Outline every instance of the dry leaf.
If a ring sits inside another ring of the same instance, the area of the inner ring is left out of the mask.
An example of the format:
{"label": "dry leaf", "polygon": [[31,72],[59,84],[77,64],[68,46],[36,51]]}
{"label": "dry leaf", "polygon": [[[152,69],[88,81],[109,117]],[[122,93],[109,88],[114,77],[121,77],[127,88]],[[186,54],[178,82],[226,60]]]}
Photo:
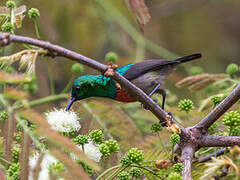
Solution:
{"label": "dry leaf", "polygon": [[22,100],[27,98],[27,93],[26,93],[23,91],[12,87],[8,87],[4,89],[3,97],[4,96],[6,98],[17,100]]}
{"label": "dry leaf", "polygon": [[126,3],[131,12],[136,16],[141,28],[142,31],[144,27],[147,23],[148,23],[151,17],[149,13],[148,8],[145,3],[144,0],[125,0]]}
{"label": "dry leaf", "polygon": [[[14,22],[17,28],[21,28],[22,26],[22,22],[25,16],[24,13],[25,13],[27,9],[25,5],[23,5],[21,6],[12,10],[14,10]],[[10,9],[6,7],[0,7],[0,17],[3,17],[3,19],[6,18],[10,17]]]}
{"label": "dry leaf", "polygon": [[216,81],[216,80],[221,79],[228,77],[228,75],[226,74],[206,74],[208,73],[204,74],[192,76],[187,77],[176,83],[176,86],[181,87],[187,87],[191,90],[199,90],[206,87],[207,86],[211,84]]}
{"label": "dry leaf", "polygon": [[16,73],[12,74],[5,72],[0,72],[0,83],[5,83],[16,84],[20,83],[29,82],[31,81],[31,78],[30,77],[26,77],[26,76],[22,74],[18,74]]}
{"label": "dry leaf", "polygon": [[47,53],[47,51],[42,49],[27,49],[11,55],[10,56],[6,56],[0,57],[0,63],[3,62],[9,63],[7,64],[10,65],[17,61],[19,61],[20,64],[19,69],[26,68],[26,72],[29,74],[33,74],[35,71],[35,66],[36,60],[39,54],[40,55],[46,55]]}

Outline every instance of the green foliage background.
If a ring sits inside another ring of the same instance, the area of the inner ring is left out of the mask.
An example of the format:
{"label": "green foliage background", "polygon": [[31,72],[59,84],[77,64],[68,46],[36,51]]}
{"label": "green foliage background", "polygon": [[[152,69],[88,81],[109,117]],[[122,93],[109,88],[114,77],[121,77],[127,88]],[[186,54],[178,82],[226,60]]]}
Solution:
{"label": "green foliage background", "polygon": [[[41,14],[38,22],[41,38],[75,51],[106,64],[104,58],[106,53],[110,51],[116,52],[119,58],[116,63],[120,66],[128,63],[141,61],[145,59],[173,59],[177,56],[181,56],[199,52],[204,55],[201,60],[186,64],[180,67],[171,75],[167,79],[166,86],[168,90],[167,101],[167,110],[172,112],[177,120],[185,126],[193,125],[206,115],[213,107],[209,104],[211,95],[219,93],[228,94],[231,88],[226,92],[222,92],[223,87],[210,93],[206,90],[190,91],[185,87],[180,88],[175,86],[175,83],[192,74],[191,70],[195,65],[203,68],[205,73],[215,74],[225,72],[226,66],[230,63],[235,63],[239,65],[240,54],[239,49],[240,36],[239,32],[240,24],[238,20],[240,16],[239,10],[240,6],[240,1],[220,1],[216,0],[208,1],[173,0],[167,1],[145,0],[152,17],[142,33],[135,18],[126,7],[124,0],[53,0],[49,1],[39,0],[17,0],[18,5],[24,4],[28,7],[37,7]],[[121,153],[124,154],[129,148],[137,146],[145,151],[145,160],[150,162],[169,157],[169,134],[165,129],[160,134],[151,132],[151,125],[158,121],[149,111],[142,109],[138,103],[124,104],[101,98],[91,98],[74,104],[73,109],[79,113],[82,125],[81,134],[87,134],[91,129],[102,128],[107,138],[114,138],[120,143]],[[73,62],[58,57],[54,59],[43,57],[38,57],[36,68],[37,74],[38,92],[34,95],[30,96],[30,100],[47,96],[51,94],[50,80],[48,71],[52,71],[56,93],[60,93],[73,76],[71,69]],[[183,98],[192,99],[196,108],[188,114],[177,111],[177,102]],[[16,29],[15,33],[17,34],[35,37],[33,22],[25,17],[22,29]],[[58,101],[35,107],[39,112],[43,112],[51,108],[60,106],[65,107],[67,101]],[[11,45],[5,48],[4,55],[9,55],[23,48],[19,46]],[[107,158],[108,165],[104,165],[104,170],[119,163],[116,156],[111,161]],[[74,76],[79,76],[87,73],[92,74],[99,73],[89,67],[84,67],[84,71]],[[194,172],[198,178],[203,170],[194,167]],[[225,86],[235,85],[239,80],[235,80]],[[5,1],[1,1],[0,6],[4,6]],[[205,103],[200,103],[202,99],[206,99]],[[205,111],[198,111],[199,106]],[[211,148],[209,152],[215,150]]]}
{"label": "green foliage background", "polygon": [[[182,1],[176,0],[165,1],[153,0],[148,0],[146,3],[148,7],[152,18],[145,28],[144,36],[148,39],[178,55],[186,55],[195,52],[200,52],[204,55],[201,61],[184,65],[188,68],[192,65],[200,65],[206,72],[213,73],[219,73],[224,71],[227,64],[231,62],[238,62],[240,57],[239,50],[239,43],[240,39],[239,32],[240,24],[238,23],[240,2],[232,0],[228,1],[219,1],[217,0],[200,2],[187,0]],[[41,18],[39,18],[39,27],[42,38],[69,48],[88,56],[103,62],[105,54],[109,51],[116,51],[119,55],[118,65],[123,65],[128,63],[145,59],[160,58],[172,58],[159,51],[153,54],[150,50],[138,52],[136,43],[129,34],[123,28],[128,26],[123,22],[120,24],[116,22],[117,14],[113,16],[100,5],[103,1],[106,6],[110,3],[121,13],[136,30],[139,30],[135,19],[126,7],[124,0],[113,1],[109,0],[100,1],[94,0],[65,0],[61,1],[57,0],[46,1],[42,0],[27,0],[23,1],[17,0],[18,4],[25,4],[30,7],[37,7],[41,13]],[[70,78],[70,63],[61,58],[57,58],[52,64],[54,73],[54,77],[58,90],[66,84]],[[42,60],[38,62],[38,73],[41,77],[40,82],[41,91],[39,91],[39,96],[47,95],[50,91],[47,81],[45,62],[46,61]],[[169,78],[168,85],[180,96],[186,90],[173,88],[173,85],[176,81],[185,76],[186,71],[184,67],[180,67],[177,72]],[[34,35],[32,27],[32,21],[26,18],[23,22],[25,28],[16,31],[17,34]],[[95,73],[93,69],[87,69],[86,72]],[[6,1],[2,1],[3,6]]]}

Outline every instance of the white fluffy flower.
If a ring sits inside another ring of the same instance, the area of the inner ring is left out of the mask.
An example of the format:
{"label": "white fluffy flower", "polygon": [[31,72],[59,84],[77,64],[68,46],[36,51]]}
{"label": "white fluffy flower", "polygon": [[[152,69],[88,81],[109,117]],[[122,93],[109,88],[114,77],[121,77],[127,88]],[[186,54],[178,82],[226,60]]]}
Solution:
{"label": "white fluffy flower", "polygon": [[[93,141],[89,141],[89,143],[85,144],[84,147],[84,152],[88,157],[89,158],[97,162],[99,162],[102,156],[102,154],[99,149],[94,143]],[[75,160],[79,159],[74,155],[72,153],[72,158]],[[80,145],[77,146],[77,147],[82,150],[82,146]]]}
{"label": "white fluffy flower", "polygon": [[[39,173],[38,180],[50,180],[49,173],[49,168],[53,163],[57,163],[58,161],[55,157],[47,153],[46,153],[43,158],[42,162],[41,163],[41,171]],[[37,152],[34,156],[30,157],[29,161],[29,165],[30,169],[29,176],[28,180],[33,180],[33,171],[37,164],[37,161],[39,157],[39,155]],[[61,177],[60,179],[62,179]]]}
{"label": "white fluffy flower", "polygon": [[79,122],[79,118],[77,114],[73,111],[66,111],[63,109],[58,109],[60,110],[55,109],[52,111],[50,111],[46,113],[45,112],[46,118],[48,122],[54,130],[59,131],[57,132],[61,132],[68,133],[74,131],[78,131],[81,127],[80,123]]}

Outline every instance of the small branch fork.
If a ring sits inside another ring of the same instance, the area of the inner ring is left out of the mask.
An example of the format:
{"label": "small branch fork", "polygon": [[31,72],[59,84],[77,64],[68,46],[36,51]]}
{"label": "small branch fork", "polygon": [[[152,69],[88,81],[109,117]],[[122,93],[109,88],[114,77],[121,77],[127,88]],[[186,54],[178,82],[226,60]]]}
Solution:
{"label": "small branch fork", "polygon": [[[212,136],[208,134],[208,128],[230,108],[234,104],[240,99],[240,83],[228,97],[227,97],[217,106],[205,117],[198,123],[195,126],[191,127],[184,128],[178,124],[174,120],[173,122],[181,131],[180,135],[181,139],[176,149],[177,153],[181,154],[181,159],[184,165],[182,173],[184,180],[191,180],[191,165],[194,158],[194,153],[198,150],[203,147],[227,147],[236,145],[240,145],[240,137],[234,136]],[[52,44],[48,42],[39,40],[32,38],[22,36],[14,35],[7,33],[0,33],[0,47],[6,46],[11,43],[22,43],[29,44],[40,47],[44,49],[48,50],[50,57],[62,56],[93,68],[99,71],[103,74],[109,70],[109,67],[94,60],[80,54],[57,45]],[[161,109],[158,105],[139,88],[126,79],[122,76],[116,72],[114,72],[111,77],[111,78],[115,80],[128,91],[128,93],[135,97],[142,103],[159,119],[161,123],[165,125],[169,122],[169,118],[166,112]]]}

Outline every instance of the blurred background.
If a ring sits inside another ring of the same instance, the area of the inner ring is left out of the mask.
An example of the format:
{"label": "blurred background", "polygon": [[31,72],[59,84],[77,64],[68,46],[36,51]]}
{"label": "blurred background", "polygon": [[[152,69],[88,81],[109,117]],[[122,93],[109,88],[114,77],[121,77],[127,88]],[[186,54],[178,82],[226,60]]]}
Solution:
{"label": "blurred background", "polygon": [[[20,5],[24,4],[29,8],[35,7],[39,9],[41,15],[38,22],[41,38],[75,51],[106,64],[105,58],[105,54],[110,51],[116,52],[119,57],[116,63],[120,66],[122,65],[147,59],[173,59],[180,56],[184,56],[193,53],[202,53],[203,57],[198,61],[191,62],[178,67],[177,71],[168,77],[166,85],[168,90],[167,101],[167,109],[173,112],[177,110],[169,107],[176,107],[179,100],[185,98],[189,98],[193,100],[196,107],[198,107],[200,98],[208,96],[204,90],[198,91],[190,91],[186,88],[179,88],[175,86],[176,82],[190,75],[197,74],[193,71],[193,67],[197,67],[200,73],[224,73],[227,65],[230,63],[240,64],[240,1],[234,0],[203,0],[199,1],[185,0],[146,0],[145,2],[149,9],[151,17],[150,21],[145,25],[143,33],[136,19],[127,7],[124,0],[23,0],[15,1]],[[128,148],[141,141],[143,136],[151,133],[150,124],[158,120],[149,112],[141,109],[139,103],[128,104],[118,103],[105,99],[97,98],[86,100],[88,106],[83,106],[76,103],[74,107],[85,121],[82,131],[87,131],[89,127],[88,120],[92,118],[89,114],[93,113],[99,115],[94,119],[102,119],[110,133],[122,144],[124,148]],[[38,91],[32,98],[43,97],[49,95],[50,91],[48,70],[52,71],[56,90],[57,93],[61,92],[72,77],[71,67],[74,62],[60,57],[53,59],[43,57],[37,59],[37,65]],[[35,37],[32,19],[25,18],[23,22],[23,28],[15,30],[16,34]],[[24,48],[18,45],[12,45],[7,47],[6,55]],[[79,76],[85,74],[98,74],[95,70],[85,67],[84,72],[79,74]],[[39,111],[45,111],[49,107],[53,107],[60,104],[53,103],[39,107]],[[194,111],[194,116],[197,122],[203,115]],[[125,128],[131,129],[131,133],[126,134],[126,131],[120,131]],[[151,142],[154,137],[150,136],[147,144],[151,147]],[[5,5],[5,0],[1,0],[1,5]],[[66,101],[61,101],[65,105]],[[190,124],[194,124],[193,120]]]}
{"label": "blurred background", "polygon": [[[174,87],[176,82],[187,75],[187,69],[193,65],[201,66],[206,73],[221,73],[225,71],[226,65],[233,62],[239,64],[240,54],[240,20],[240,1],[234,0],[227,1],[211,0],[192,1],[190,0],[149,0],[145,1],[151,15],[150,21],[146,25],[142,34],[135,18],[128,9],[124,0],[119,0],[115,1],[109,0],[100,1],[94,0],[53,0],[49,1],[43,0],[17,0],[18,5],[25,4],[28,8],[37,7],[40,11],[41,15],[38,22],[42,39],[58,44],[104,63],[104,56],[109,51],[115,51],[119,56],[118,65],[122,65],[136,61],[141,61],[145,59],[158,59],[162,58],[171,59],[177,56],[182,56],[197,52],[201,52],[204,56],[201,60],[179,67],[176,73],[169,77],[168,82],[170,89],[178,94],[182,94],[185,90]],[[63,58],[57,58],[51,62],[57,92],[61,90],[71,77],[71,68],[72,62]],[[42,59],[37,61],[37,70],[41,91],[38,92],[40,97],[49,94],[47,69],[45,65],[45,61]],[[25,18],[23,22],[23,28],[16,31],[17,34],[35,37],[33,23],[29,18]],[[141,38],[133,32],[135,31],[148,40],[155,43],[155,46],[142,42]],[[84,73],[97,73],[93,70],[86,67]],[[168,54],[160,48],[166,48],[169,52]],[[5,5],[5,0],[1,0],[1,5]],[[121,16],[127,21],[121,20],[119,16]],[[126,32],[131,30],[133,33]]]}

